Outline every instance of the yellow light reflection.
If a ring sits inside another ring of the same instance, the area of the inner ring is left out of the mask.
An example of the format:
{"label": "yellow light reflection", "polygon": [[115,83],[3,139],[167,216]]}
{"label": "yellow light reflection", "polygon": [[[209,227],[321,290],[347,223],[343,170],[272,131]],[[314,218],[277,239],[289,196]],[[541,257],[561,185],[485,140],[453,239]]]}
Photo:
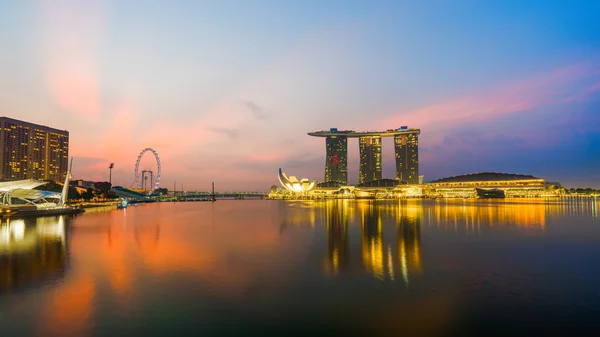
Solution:
{"label": "yellow light reflection", "polygon": [[4,220],[0,226],[0,293],[7,293],[19,288],[35,285],[49,279],[62,275],[65,271],[67,258],[63,217],[48,217],[48,218]]}

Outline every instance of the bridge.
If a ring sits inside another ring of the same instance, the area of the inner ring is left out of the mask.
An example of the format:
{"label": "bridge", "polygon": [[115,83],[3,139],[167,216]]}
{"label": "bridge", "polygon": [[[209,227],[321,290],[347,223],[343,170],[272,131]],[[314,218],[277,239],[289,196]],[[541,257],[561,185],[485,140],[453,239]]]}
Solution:
{"label": "bridge", "polygon": [[[191,192],[174,192],[170,191],[168,195],[149,195],[119,186],[114,186],[110,190],[120,197],[125,199],[143,201],[149,200],[156,201],[169,201],[174,199],[181,201],[195,201],[206,200],[211,197],[211,192],[201,192],[197,191]],[[264,198],[269,194],[262,192],[241,192],[232,191],[228,192],[214,192],[215,199],[231,199],[235,200],[256,199],[260,199]]]}
{"label": "bridge", "polygon": [[[262,192],[215,192],[214,195],[215,199],[232,199],[236,200],[253,199],[260,199],[264,198],[269,194]],[[191,200],[189,201],[198,200],[205,200],[212,196],[210,192],[187,192],[181,194],[177,193],[173,196],[180,200]]]}

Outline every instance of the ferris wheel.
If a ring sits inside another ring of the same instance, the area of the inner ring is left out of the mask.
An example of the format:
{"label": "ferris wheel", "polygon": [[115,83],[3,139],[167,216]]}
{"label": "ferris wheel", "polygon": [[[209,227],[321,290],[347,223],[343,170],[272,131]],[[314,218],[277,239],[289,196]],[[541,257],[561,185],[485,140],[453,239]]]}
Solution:
{"label": "ferris wheel", "polygon": [[149,151],[153,154],[156,160],[157,168],[156,178],[155,180],[154,189],[157,189],[159,187],[161,171],[161,164],[160,159],[158,153],[154,149],[150,148],[146,148],[142,150],[137,158],[135,166],[134,175],[135,178],[134,185],[139,188],[143,188],[143,178],[142,176],[145,171],[143,171],[141,176],[139,170],[139,165],[142,158],[145,153]]}

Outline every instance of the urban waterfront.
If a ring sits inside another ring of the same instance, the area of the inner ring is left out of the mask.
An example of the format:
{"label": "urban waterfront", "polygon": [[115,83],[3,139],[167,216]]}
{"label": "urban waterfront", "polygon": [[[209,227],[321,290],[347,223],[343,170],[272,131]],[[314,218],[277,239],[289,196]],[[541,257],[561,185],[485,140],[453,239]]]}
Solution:
{"label": "urban waterfront", "polygon": [[215,203],[156,203],[132,206],[124,210],[100,210],[73,217],[49,217],[3,220],[0,233],[0,325],[3,336],[94,336],[190,334],[217,335],[345,335],[352,334],[429,336],[495,334],[581,334],[590,331],[600,317],[600,267],[600,221],[597,198],[568,201],[554,199],[516,200],[344,200],[306,201],[222,200]]}

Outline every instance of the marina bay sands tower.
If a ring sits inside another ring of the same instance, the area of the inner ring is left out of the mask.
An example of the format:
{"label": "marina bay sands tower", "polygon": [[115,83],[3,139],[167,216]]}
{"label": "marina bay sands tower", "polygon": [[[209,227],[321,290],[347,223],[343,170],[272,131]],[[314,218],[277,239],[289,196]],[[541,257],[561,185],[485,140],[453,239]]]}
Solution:
{"label": "marina bay sands tower", "polygon": [[363,132],[357,132],[352,130],[338,131],[335,127],[329,130],[307,133],[311,136],[326,138],[326,149],[325,182],[342,185],[348,185],[347,172],[347,146],[348,138],[358,138],[360,153],[359,184],[382,180],[382,137],[394,137],[396,164],[396,179],[400,182],[411,184],[418,184],[419,180],[418,159],[418,137],[420,133],[420,129],[409,129],[404,126],[398,129],[391,129],[380,132],[373,131]]}

